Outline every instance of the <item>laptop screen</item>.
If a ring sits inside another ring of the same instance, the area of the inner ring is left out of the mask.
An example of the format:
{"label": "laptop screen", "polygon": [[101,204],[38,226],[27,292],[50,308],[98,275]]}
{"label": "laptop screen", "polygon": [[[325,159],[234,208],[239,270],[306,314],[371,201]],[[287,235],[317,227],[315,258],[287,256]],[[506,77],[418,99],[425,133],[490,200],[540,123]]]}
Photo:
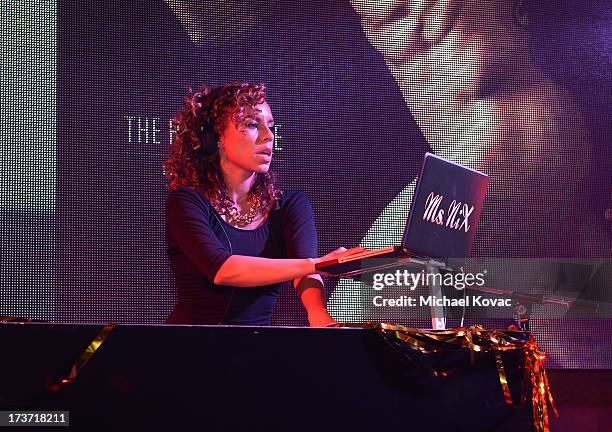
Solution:
{"label": "laptop screen", "polygon": [[402,242],[402,246],[406,252],[434,258],[459,258],[468,257],[472,246],[484,199],[489,180],[487,175],[431,154],[426,153],[417,185]]}

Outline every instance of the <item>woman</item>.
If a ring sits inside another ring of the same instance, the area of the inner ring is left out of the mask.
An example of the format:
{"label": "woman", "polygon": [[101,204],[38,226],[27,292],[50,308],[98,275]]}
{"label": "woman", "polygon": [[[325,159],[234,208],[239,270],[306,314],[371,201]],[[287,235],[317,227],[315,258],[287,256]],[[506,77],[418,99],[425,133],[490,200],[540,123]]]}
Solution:
{"label": "woman", "polygon": [[[315,272],[317,242],[311,206],[305,194],[298,191],[281,192],[275,185],[273,176],[269,169],[273,154],[274,120],[266,99],[264,86],[233,82],[214,89],[205,88],[185,99],[185,106],[172,121],[172,128],[176,132],[164,170],[172,192],[166,203],[166,227],[169,258],[177,282],[178,302],[167,322],[178,324],[209,324],[270,325],[272,311],[282,282],[292,280],[306,309],[311,327],[336,324],[326,310],[322,293],[323,285],[321,278]],[[343,253],[345,249],[341,248],[324,258]]]}

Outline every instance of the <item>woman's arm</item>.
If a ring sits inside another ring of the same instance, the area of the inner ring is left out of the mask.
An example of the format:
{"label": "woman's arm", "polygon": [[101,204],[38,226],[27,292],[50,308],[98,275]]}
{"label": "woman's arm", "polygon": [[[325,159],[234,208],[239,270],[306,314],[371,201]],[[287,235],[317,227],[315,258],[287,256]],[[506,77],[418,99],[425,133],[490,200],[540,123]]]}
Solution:
{"label": "woman's arm", "polygon": [[328,314],[324,298],[324,285],[321,277],[317,274],[313,274],[302,278],[294,280],[294,285],[302,303],[307,311],[309,324],[313,327],[319,327],[328,326],[337,322]]}
{"label": "woman's arm", "polygon": [[[323,257],[317,258],[275,259],[238,255],[232,255],[226,259],[217,272],[213,282],[219,285],[226,285],[240,287],[246,287],[268,285],[292,280],[301,298],[308,287],[320,290],[323,288],[323,283],[315,267],[318,262],[334,259],[347,255],[363,251],[362,247],[348,249],[341,247]],[[320,294],[310,294],[305,294],[308,304],[314,307],[325,306]]]}
{"label": "woman's arm", "polygon": [[273,284],[287,281],[315,273],[315,266],[316,260],[312,258],[284,259],[274,259],[255,257],[240,255],[231,255],[220,267],[214,278],[214,283],[220,285],[226,285],[238,287],[254,287]]}
{"label": "woman's arm", "polygon": [[[327,310],[324,294],[324,284],[320,274],[310,274],[294,280],[294,285],[303,304],[307,312],[310,326],[315,327],[320,327],[332,325],[337,323],[330,315]],[[336,250],[320,258],[314,260],[315,264],[322,261],[334,259],[364,251],[364,247],[356,247],[348,250],[343,247],[341,247]]]}
{"label": "woman's arm", "polygon": [[[290,258],[315,257],[317,252],[317,238],[313,211],[306,195],[302,191],[287,197],[283,207],[283,234],[285,241],[287,256]],[[323,290],[324,286],[322,279],[313,269],[309,274],[294,278],[294,285],[301,300],[307,312],[310,326],[318,327],[336,323],[328,313],[326,308]],[[329,259],[334,259],[348,252],[342,247],[320,258],[313,258],[313,264]],[[354,253],[352,249],[349,253]]]}

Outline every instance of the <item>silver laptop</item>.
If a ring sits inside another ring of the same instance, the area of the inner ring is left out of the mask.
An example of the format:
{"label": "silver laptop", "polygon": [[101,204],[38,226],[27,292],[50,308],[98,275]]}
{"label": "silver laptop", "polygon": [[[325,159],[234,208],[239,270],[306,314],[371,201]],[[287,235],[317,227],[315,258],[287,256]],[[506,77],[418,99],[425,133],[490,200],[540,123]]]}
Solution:
{"label": "silver laptop", "polygon": [[381,269],[396,266],[410,258],[427,260],[431,259],[462,258],[469,256],[473,243],[489,180],[488,175],[426,152],[404,231],[401,245],[363,251],[336,259],[324,261],[317,264],[317,270],[330,276],[341,277],[351,277]]}

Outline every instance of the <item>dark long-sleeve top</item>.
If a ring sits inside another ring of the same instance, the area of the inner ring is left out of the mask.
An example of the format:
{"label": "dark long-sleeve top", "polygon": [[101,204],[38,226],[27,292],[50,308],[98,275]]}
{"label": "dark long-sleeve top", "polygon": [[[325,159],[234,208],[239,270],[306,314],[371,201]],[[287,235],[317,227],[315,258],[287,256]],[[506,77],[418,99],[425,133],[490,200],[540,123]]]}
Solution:
{"label": "dark long-sleeve top", "polygon": [[317,254],[317,240],[312,209],[306,194],[301,191],[285,191],[276,208],[272,210],[263,224],[252,230],[239,229],[226,223],[202,194],[190,188],[182,187],[172,192],[166,202],[166,228],[167,248],[170,264],[176,280],[177,292],[177,305],[166,323],[188,324],[270,325],[272,313],[281,285],[277,284],[247,288],[216,285],[213,281],[222,264],[232,255],[241,255],[270,258],[314,258]]}

